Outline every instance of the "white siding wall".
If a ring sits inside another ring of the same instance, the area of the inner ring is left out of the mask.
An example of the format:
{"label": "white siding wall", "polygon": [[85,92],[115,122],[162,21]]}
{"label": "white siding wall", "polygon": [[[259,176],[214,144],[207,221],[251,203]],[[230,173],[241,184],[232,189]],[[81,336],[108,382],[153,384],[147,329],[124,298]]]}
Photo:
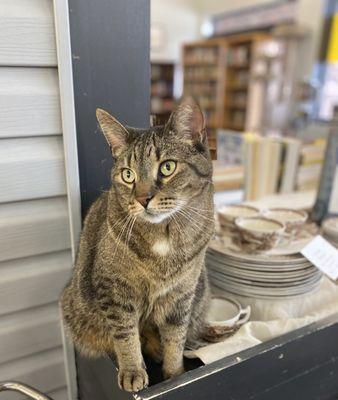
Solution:
{"label": "white siding wall", "polygon": [[[0,13],[0,380],[17,380],[31,385],[59,400],[66,400],[66,385],[59,312],[57,302],[58,296],[70,273],[71,261],[68,208],[67,203],[64,164],[54,27],[53,0],[1,0]],[[23,397],[12,393],[1,393],[1,399],[15,400]]]}

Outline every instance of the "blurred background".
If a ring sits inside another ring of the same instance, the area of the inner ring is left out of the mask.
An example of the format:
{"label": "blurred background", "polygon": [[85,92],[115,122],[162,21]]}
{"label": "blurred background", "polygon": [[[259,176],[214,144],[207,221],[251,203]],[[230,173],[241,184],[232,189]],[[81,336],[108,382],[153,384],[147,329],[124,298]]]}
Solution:
{"label": "blurred background", "polygon": [[243,188],[246,200],[253,200],[275,193],[317,189],[325,148],[325,143],[338,99],[338,47],[337,2],[316,0],[280,1],[254,0],[224,1],[180,0],[168,2],[164,0],[153,0],[151,7],[151,111],[158,121],[164,122],[168,117],[175,101],[183,94],[191,94],[197,98],[206,115],[210,147],[215,160],[215,186],[217,192],[232,191],[234,198],[241,197]]}

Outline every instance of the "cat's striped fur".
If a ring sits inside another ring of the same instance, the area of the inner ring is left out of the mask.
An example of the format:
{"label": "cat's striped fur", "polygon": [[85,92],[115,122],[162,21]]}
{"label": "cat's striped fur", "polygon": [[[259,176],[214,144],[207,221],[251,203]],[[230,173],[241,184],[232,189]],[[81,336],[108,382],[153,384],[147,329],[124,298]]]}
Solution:
{"label": "cat's striped fur", "polygon": [[[112,172],[112,185],[110,190],[102,195],[92,206],[85,220],[73,277],[64,290],[61,299],[63,316],[76,347],[87,356],[100,356],[108,353],[116,356],[119,369],[119,381],[121,388],[130,391],[138,391],[147,385],[148,379],[141,351],[141,346],[157,360],[163,362],[163,372],[165,379],[183,372],[183,350],[186,343],[193,344],[200,336],[204,328],[204,320],[209,297],[209,292],[204,260],[206,247],[214,230],[212,170],[202,114],[196,103],[189,99],[182,101],[165,127],[155,127],[145,130],[124,127],[102,109],[97,111],[98,120],[110,146],[115,160]],[[170,177],[163,176],[159,171],[161,163],[167,160],[176,161],[176,169]],[[135,172],[136,180],[132,183],[125,183],[121,177],[121,170],[126,167]],[[148,205],[142,201],[148,197]]]}

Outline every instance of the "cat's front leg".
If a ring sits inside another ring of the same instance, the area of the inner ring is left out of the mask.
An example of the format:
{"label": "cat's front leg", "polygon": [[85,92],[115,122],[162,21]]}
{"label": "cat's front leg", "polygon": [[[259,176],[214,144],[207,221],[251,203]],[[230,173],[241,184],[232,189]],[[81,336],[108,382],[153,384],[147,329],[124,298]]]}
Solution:
{"label": "cat's front leg", "polygon": [[116,356],[119,369],[118,374],[118,380],[120,388],[128,391],[135,392],[140,390],[148,385],[148,378],[145,367],[141,350],[139,327],[138,294],[135,290],[126,280],[119,276],[110,276],[109,278],[97,280],[96,293],[96,298],[98,302],[98,310],[102,316],[109,334],[108,346],[114,348],[107,348],[107,353],[113,351]]}
{"label": "cat's front leg", "polygon": [[118,363],[119,368],[118,375],[118,382],[121,389],[132,392],[136,392],[142,389],[148,385],[148,377],[142,355],[138,328],[137,327],[128,330],[124,329],[118,330],[115,329],[113,336],[114,348]]}
{"label": "cat's front leg", "polygon": [[169,324],[160,328],[161,339],[163,348],[163,367],[162,365],[163,375],[164,379],[168,379],[172,377],[180,375],[184,372],[183,359],[183,352],[186,338],[187,326],[177,326]]}
{"label": "cat's front leg", "polygon": [[163,375],[165,379],[182,374],[184,372],[183,359],[183,354],[191,312],[191,305],[194,294],[184,295],[184,296],[176,302],[165,318],[165,323],[159,327],[160,336],[163,348]]}

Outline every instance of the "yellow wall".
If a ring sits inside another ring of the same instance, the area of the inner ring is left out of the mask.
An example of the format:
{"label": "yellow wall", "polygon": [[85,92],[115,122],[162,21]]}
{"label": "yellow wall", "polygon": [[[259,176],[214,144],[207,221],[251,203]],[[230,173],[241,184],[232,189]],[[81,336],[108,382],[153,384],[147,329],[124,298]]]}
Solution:
{"label": "yellow wall", "polygon": [[327,58],[328,62],[332,63],[334,62],[338,62],[338,14],[334,14],[332,24],[330,35],[328,50]]}

